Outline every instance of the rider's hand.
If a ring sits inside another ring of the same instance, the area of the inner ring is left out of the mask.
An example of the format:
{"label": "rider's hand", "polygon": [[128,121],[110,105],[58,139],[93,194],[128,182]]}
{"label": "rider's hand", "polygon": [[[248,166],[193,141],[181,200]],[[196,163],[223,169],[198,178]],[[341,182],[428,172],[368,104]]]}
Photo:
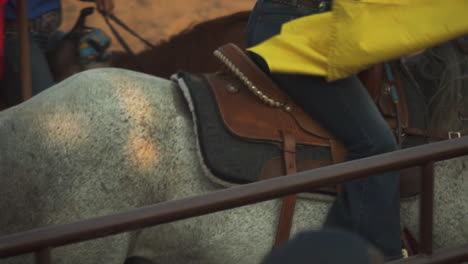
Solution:
{"label": "rider's hand", "polygon": [[114,0],[96,0],[96,4],[97,8],[100,12],[111,14],[113,12],[114,8]]}

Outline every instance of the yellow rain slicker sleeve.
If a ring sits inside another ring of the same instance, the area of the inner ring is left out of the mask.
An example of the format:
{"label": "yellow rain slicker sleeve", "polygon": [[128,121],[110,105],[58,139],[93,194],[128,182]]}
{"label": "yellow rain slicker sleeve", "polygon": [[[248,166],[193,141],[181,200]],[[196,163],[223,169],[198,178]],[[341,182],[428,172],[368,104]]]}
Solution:
{"label": "yellow rain slicker sleeve", "polygon": [[392,59],[415,52],[419,50],[439,44],[468,33],[468,21],[465,17],[468,12],[468,0],[335,0],[332,11],[325,13],[303,17],[284,24],[280,34],[269,39],[249,49],[263,57],[273,72],[294,73],[324,76],[330,81],[348,77],[374,64]]}

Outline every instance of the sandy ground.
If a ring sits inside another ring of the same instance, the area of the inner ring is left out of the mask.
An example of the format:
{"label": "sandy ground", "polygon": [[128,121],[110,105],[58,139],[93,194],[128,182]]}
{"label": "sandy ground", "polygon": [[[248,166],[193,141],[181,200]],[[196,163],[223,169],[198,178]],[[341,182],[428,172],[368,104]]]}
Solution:
{"label": "sandy ground", "polygon": [[[190,26],[199,22],[239,11],[252,9],[256,0],[132,0],[128,1],[122,0],[114,0],[116,6],[114,14],[142,36],[151,42],[156,43],[160,40],[165,39]],[[61,29],[65,31],[69,30],[75,22],[81,9],[88,6],[93,6],[93,3],[85,3],[75,0],[63,0],[63,21]],[[101,16],[96,12],[89,17],[87,25],[104,29],[109,35],[113,35]],[[118,28],[124,38],[134,51],[139,51],[145,47],[142,42]],[[113,36],[111,50],[122,50],[122,47]]]}

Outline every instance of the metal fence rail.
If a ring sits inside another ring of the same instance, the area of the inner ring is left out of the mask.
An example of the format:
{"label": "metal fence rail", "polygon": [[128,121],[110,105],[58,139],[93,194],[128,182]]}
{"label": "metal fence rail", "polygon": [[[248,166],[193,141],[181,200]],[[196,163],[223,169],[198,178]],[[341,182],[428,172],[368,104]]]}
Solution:
{"label": "metal fence rail", "polygon": [[[36,263],[49,263],[52,248],[152,226],[251,204],[305,191],[325,185],[332,184],[373,175],[387,171],[416,166],[427,168],[434,162],[462,156],[468,154],[468,137],[430,144],[330,166],[299,173],[285,177],[281,177],[218,191],[199,196],[178,200],[165,202],[125,212],[94,218],[73,223],[42,228],[6,236],[0,238],[0,258],[4,258],[32,252],[36,252]],[[421,253],[426,254],[432,254],[432,219],[433,187],[433,174],[429,173],[422,177],[421,210]],[[455,263],[453,262],[442,262],[446,259],[454,259],[453,251],[442,251],[442,254],[430,258],[422,256],[396,263],[433,263]],[[456,261],[468,260],[468,245],[456,252]]]}

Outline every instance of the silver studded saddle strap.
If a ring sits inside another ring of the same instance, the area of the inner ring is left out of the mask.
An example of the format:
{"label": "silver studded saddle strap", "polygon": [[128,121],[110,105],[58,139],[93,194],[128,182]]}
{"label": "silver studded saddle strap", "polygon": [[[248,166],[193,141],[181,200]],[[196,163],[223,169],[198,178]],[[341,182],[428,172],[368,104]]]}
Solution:
{"label": "silver studded saddle strap", "polygon": [[[239,48],[232,44],[227,44],[214,52],[215,56],[227,67],[229,71],[233,74],[259,99],[268,106],[276,108],[281,108],[289,112],[291,111],[291,107],[288,103],[288,98],[286,94],[280,90],[272,80],[252,62],[248,56]],[[283,198],[283,202],[280,214],[276,237],[274,246],[276,247],[289,240],[296,203],[296,195],[291,195]],[[285,172],[286,176],[297,172],[296,159],[296,134],[294,129],[286,128],[288,129],[281,130],[283,146],[283,153]],[[288,123],[284,119],[282,123]]]}
{"label": "silver studded saddle strap", "polygon": [[288,103],[288,98],[271,79],[268,75],[267,75],[239,48],[235,45],[230,43],[223,46],[217,49],[214,54],[228,69],[237,78],[258,98],[264,103],[270,107],[283,108],[288,111],[291,109]]}

